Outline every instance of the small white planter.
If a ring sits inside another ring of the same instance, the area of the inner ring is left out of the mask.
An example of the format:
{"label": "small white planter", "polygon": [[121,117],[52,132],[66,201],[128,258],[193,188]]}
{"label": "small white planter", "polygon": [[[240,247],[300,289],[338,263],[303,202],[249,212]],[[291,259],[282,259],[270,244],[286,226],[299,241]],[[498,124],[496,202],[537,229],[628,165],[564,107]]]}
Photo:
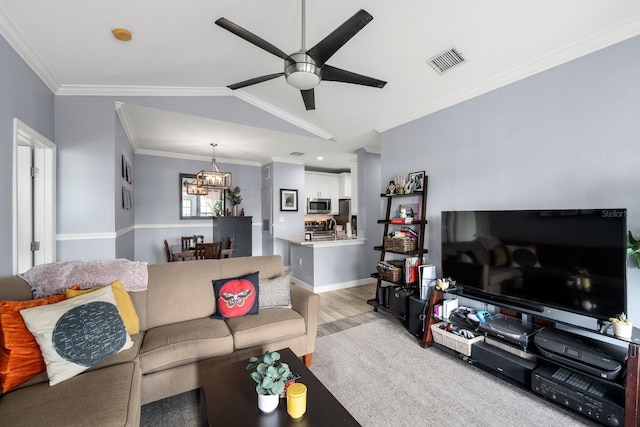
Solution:
{"label": "small white planter", "polygon": [[615,336],[621,338],[626,339],[630,339],[632,335],[632,324],[630,323],[626,323],[614,322],[613,325],[613,331]]}
{"label": "small white planter", "polygon": [[261,411],[267,413],[273,412],[277,408],[279,403],[280,397],[279,395],[264,395],[258,394],[258,406]]}

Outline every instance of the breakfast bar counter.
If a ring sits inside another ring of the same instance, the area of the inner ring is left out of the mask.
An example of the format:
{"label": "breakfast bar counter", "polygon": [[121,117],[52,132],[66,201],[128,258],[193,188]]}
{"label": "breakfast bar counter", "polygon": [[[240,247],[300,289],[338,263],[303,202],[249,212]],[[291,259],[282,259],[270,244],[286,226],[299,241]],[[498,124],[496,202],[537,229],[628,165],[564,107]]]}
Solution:
{"label": "breakfast bar counter", "polygon": [[361,277],[360,267],[362,253],[366,239],[362,238],[322,239],[306,241],[302,238],[292,237],[278,237],[278,239],[289,243],[290,262],[293,282],[309,289],[317,293],[361,285],[370,279],[367,277]]}

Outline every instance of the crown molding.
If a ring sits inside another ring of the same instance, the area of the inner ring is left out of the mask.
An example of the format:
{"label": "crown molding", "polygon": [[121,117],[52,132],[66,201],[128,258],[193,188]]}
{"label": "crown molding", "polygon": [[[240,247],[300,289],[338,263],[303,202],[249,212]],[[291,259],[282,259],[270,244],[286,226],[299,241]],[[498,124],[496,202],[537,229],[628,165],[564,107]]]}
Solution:
{"label": "crown molding", "polygon": [[184,87],[162,86],[126,85],[63,85],[56,91],[56,95],[67,96],[187,96],[191,97],[198,96],[232,96],[233,94],[231,90],[225,87]]}
{"label": "crown molding", "polygon": [[139,150],[139,148],[136,143],[136,139],[134,127],[131,121],[130,117],[127,113],[125,108],[121,108],[125,105],[121,102],[116,102],[115,105],[116,112],[119,118],[130,145],[135,153]]}
{"label": "crown molding", "polygon": [[[137,154],[164,157],[175,159],[203,161],[211,162],[211,157],[170,152],[159,151],[155,150],[140,149],[135,152]],[[250,166],[263,166],[258,162],[234,159],[223,158],[215,156],[218,163],[232,164]]]}
{"label": "crown molding", "polygon": [[125,86],[71,85],[62,85],[54,94],[64,96],[233,96],[268,113],[273,115],[323,139],[330,140],[334,138],[332,134],[307,122],[256,97],[240,90],[233,91],[225,87],[171,87],[149,86]]}
{"label": "crown molding", "polygon": [[640,34],[640,16],[634,16],[621,23],[596,33],[562,48],[551,52],[535,60],[521,66],[512,69],[494,78],[488,79],[466,90],[457,92],[449,96],[418,108],[391,121],[384,122],[374,128],[381,133],[420,118],[481,95],[560,65],[623,41]]}
{"label": "crown molding", "polygon": [[27,40],[19,29],[0,7],[0,33],[6,40],[9,44],[16,52],[27,64],[49,89],[55,94],[59,88],[60,84],[54,75],[45,64],[36,51]]}
{"label": "crown molding", "polygon": [[289,113],[270,104],[242,90],[236,90],[232,92],[236,97],[254,106],[282,119],[323,139],[327,140],[334,139],[333,135]]}

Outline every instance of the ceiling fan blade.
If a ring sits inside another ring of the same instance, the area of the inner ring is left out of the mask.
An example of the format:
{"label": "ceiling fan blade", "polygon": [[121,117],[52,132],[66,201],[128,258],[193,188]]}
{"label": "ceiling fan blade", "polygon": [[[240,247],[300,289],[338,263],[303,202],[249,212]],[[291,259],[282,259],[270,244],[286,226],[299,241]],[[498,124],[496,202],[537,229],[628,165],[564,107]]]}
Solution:
{"label": "ceiling fan blade", "polygon": [[315,102],[314,89],[311,89],[307,90],[302,90],[300,91],[302,95],[305,106],[307,111],[311,110],[315,110]]}
{"label": "ceiling fan blade", "polygon": [[215,21],[216,24],[221,27],[257,46],[270,53],[283,59],[287,59],[288,55],[270,43],[256,35],[223,17]]}
{"label": "ceiling fan blade", "polygon": [[284,73],[275,73],[271,74],[262,76],[254,78],[241,82],[227,86],[229,88],[233,90],[239,89],[248,86],[266,81],[279,77],[284,75]]}
{"label": "ceiling fan blade", "polygon": [[317,44],[306,53],[313,58],[317,65],[321,66],[339,49],[373,19],[372,15],[362,9],[355,14]]}
{"label": "ceiling fan blade", "polygon": [[322,68],[322,81],[332,81],[356,84],[380,88],[383,88],[387,82],[377,79],[355,73],[334,67],[325,64]]}

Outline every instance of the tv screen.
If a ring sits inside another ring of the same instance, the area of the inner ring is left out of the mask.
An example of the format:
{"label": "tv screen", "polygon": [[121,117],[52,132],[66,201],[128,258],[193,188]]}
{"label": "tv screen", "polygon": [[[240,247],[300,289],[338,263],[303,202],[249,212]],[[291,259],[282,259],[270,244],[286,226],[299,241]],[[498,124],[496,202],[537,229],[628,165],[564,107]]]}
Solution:
{"label": "tv screen", "polygon": [[626,310],[626,209],[590,209],[583,210],[442,211],[442,275],[457,281],[464,294],[500,305],[509,305],[542,312],[546,306],[604,320]]}

